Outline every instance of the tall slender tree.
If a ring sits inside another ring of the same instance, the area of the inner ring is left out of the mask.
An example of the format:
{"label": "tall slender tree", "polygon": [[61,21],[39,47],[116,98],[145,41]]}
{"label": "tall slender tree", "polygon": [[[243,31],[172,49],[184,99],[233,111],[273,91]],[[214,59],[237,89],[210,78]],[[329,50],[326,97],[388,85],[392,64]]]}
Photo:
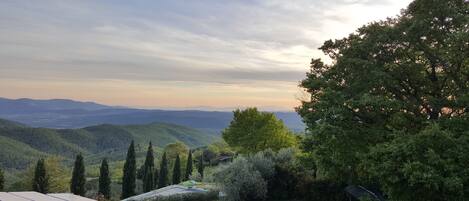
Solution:
{"label": "tall slender tree", "polygon": [[4,174],[2,169],[0,167],[0,191],[3,191],[4,187],[4,181],[5,183],[4,178]]}
{"label": "tall slender tree", "polygon": [[78,154],[75,161],[70,186],[70,191],[74,194],[82,196],[86,193],[85,185],[86,181],[85,174],[85,168],[82,154]]}
{"label": "tall slender tree", "polygon": [[203,154],[201,154],[199,159],[198,166],[198,172],[200,175],[202,179],[204,176],[204,159]]}
{"label": "tall slender tree", "polygon": [[160,166],[159,180],[158,184],[158,188],[166,187],[169,183],[168,167],[168,163],[167,159],[166,152],[165,152],[162,157],[161,163]]}
{"label": "tall slender tree", "polygon": [[154,188],[158,188],[159,178],[159,171],[157,167],[155,167],[154,170],[153,178]]}
{"label": "tall slender tree", "polygon": [[143,188],[145,192],[148,192],[154,189],[155,185],[153,177],[154,177],[154,158],[152,144],[150,141],[148,148],[146,157],[143,168],[143,179],[142,177],[143,183]]}
{"label": "tall slender tree", "polygon": [[192,175],[193,169],[192,153],[190,149],[189,151],[187,161],[185,175],[184,174],[184,179],[185,181],[189,180],[190,176]]}
{"label": "tall slender tree", "polygon": [[179,153],[176,157],[176,158],[173,170],[172,179],[172,184],[179,184],[181,181],[181,167]]}
{"label": "tall slender tree", "polygon": [[111,181],[107,159],[106,158],[102,160],[102,163],[100,168],[99,185],[98,193],[105,197],[103,198],[110,199],[111,191],[110,187]]}
{"label": "tall slender tree", "polygon": [[143,190],[144,192],[148,192],[154,189],[154,182],[153,173],[154,175],[153,168],[151,166],[147,166],[145,172],[143,179]]}
{"label": "tall slender tree", "polygon": [[128,149],[127,156],[124,166],[123,172],[122,185],[122,193],[121,198],[124,199],[135,195],[136,181],[136,162],[135,153],[134,142],[133,139]]}
{"label": "tall slender tree", "polygon": [[44,159],[39,159],[37,162],[36,166],[33,180],[32,185],[33,190],[37,192],[44,193],[48,193],[49,187],[49,178],[47,174],[45,164]]}

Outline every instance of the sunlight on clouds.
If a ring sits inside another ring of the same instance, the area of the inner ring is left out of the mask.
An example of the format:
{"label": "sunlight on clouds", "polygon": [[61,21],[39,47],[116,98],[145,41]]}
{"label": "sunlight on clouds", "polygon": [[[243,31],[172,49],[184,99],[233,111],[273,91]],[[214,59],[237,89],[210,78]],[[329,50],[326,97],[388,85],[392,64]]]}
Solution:
{"label": "sunlight on clouds", "polygon": [[149,1],[145,4],[137,4],[107,1],[74,1],[66,2],[50,0],[48,5],[22,2],[0,2],[0,61],[0,96],[9,97],[52,98],[70,98],[79,100],[96,101],[108,104],[142,107],[190,107],[194,106],[239,107],[252,105],[273,108],[291,109],[299,104],[298,97],[302,97],[298,84],[308,70],[311,58],[322,58],[327,64],[332,61],[318,49],[325,40],[345,37],[364,24],[398,14],[410,1],[372,0],[333,0],[329,1],[309,0],[288,1],[278,0],[261,0],[249,3],[244,1],[210,2],[191,1],[182,3],[177,1]]}

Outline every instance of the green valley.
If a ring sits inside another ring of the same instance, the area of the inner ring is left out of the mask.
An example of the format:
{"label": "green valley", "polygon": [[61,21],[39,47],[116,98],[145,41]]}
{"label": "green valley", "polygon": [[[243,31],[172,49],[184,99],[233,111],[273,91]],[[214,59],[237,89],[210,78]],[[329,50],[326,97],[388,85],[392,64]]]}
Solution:
{"label": "green valley", "polygon": [[103,156],[115,161],[124,159],[126,149],[131,140],[135,140],[137,152],[143,151],[150,140],[156,146],[156,150],[160,150],[167,144],[179,141],[184,143],[190,147],[197,147],[207,145],[220,137],[214,132],[201,131],[178,125],[163,123],[154,123],[142,125],[117,125],[105,124],[77,129],[63,129],[33,128],[14,122],[6,120],[0,120],[0,166],[9,169],[25,169],[28,165],[39,157],[56,156],[62,157],[65,162],[70,162],[76,154],[81,153],[85,155],[89,163],[93,164],[99,162]]}

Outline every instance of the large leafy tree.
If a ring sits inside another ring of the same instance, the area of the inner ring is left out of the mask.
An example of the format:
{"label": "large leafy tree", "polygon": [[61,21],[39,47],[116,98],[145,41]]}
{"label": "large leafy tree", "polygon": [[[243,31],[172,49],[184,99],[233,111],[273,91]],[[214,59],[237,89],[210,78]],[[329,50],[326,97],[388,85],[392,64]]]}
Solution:
{"label": "large leafy tree", "polygon": [[292,132],[286,127],[282,121],[277,119],[273,113],[257,111],[257,108],[248,108],[244,110],[235,110],[233,113],[233,119],[228,128],[225,129],[222,134],[224,140],[232,147],[241,153],[255,153],[267,149],[277,150],[295,145],[296,139]]}
{"label": "large leafy tree", "polygon": [[70,191],[74,194],[82,196],[86,193],[85,185],[86,181],[85,174],[85,168],[82,154],[78,154],[75,161],[70,185]]}
{"label": "large leafy tree", "polygon": [[104,196],[104,198],[109,199],[110,199],[111,193],[111,189],[110,187],[111,183],[111,179],[109,171],[109,166],[106,158],[102,160],[102,161],[100,169],[99,184],[98,193]]}
{"label": "large leafy tree", "polygon": [[34,175],[32,183],[32,189],[37,192],[44,193],[48,193],[49,191],[49,177],[47,173],[45,164],[44,159],[39,159],[36,164]]}
{"label": "large leafy tree", "polygon": [[398,138],[382,146],[373,147],[371,153],[363,165],[370,168],[367,172],[369,172],[373,178],[380,178],[380,182],[383,188],[396,200],[404,200],[421,201],[436,200],[440,201],[449,200],[465,200],[469,194],[469,169],[467,168],[469,163],[469,136],[459,138],[455,138],[450,132],[442,130],[436,125],[432,125],[415,135],[408,135]]}
{"label": "large leafy tree", "polygon": [[[405,143],[402,139],[422,132],[431,124],[437,124],[457,142],[462,142],[462,138],[469,135],[469,55],[469,5],[462,0],[439,1],[435,0],[414,0],[399,17],[369,24],[343,39],[326,41],[320,49],[333,60],[331,64],[326,64],[316,58],[311,61],[311,70],[301,84],[311,96],[309,100],[304,101],[298,110],[308,127],[308,135],[303,145],[304,149],[313,154],[318,170],[326,176],[340,181],[353,182],[362,182],[370,175],[378,175],[370,171],[384,171],[389,170],[376,168],[381,164],[372,162],[366,165],[362,164],[370,151],[373,155],[385,158],[391,155],[398,156],[397,149],[377,149],[377,147],[399,147],[394,143]],[[392,197],[397,197],[395,186],[378,177],[372,179],[377,180],[387,193]],[[442,154],[442,160],[458,160],[458,155]],[[428,181],[425,185],[434,186],[423,191],[435,190],[437,192],[438,185]],[[427,186],[421,185],[413,192],[420,192]],[[416,173],[424,174],[423,169],[411,169]],[[426,147],[436,146],[434,141],[424,141],[429,143]],[[407,179],[400,186],[410,186]],[[414,155],[407,158],[418,157],[418,153],[409,152]],[[446,170],[436,168],[441,174]],[[407,168],[402,166],[396,164],[396,168]],[[466,188],[469,183],[461,182]],[[455,167],[460,171],[465,167]],[[413,143],[424,143],[418,140]],[[411,197],[419,197],[415,194]],[[426,164],[432,166],[436,164]]]}
{"label": "large leafy tree", "polygon": [[136,158],[135,154],[134,141],[132,141],[128,149],[127,154],[126,160],[124,164],[122,183],[122,193],[121,198],[123,198],[124,199],[135,195],[136,181]]}

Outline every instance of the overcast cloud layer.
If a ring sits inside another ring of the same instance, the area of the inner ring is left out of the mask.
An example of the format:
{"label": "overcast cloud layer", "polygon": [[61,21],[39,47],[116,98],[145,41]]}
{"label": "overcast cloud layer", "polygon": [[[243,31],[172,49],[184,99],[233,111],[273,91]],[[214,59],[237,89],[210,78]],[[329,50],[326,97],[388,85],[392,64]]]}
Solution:
{"label": "overcast cloud layer", "polygon": [[344,37],[366,23],[395,15],[411,1],[407,0],[322,0],[288,1],[283,0],[233,1],[212,0],[208,1],[131,1],[91,0],[87,1],[51,0],[42,1],[2,0],[0,6],[0,97],[63,98],[95,101],[108,104],[141,107],[190,107],[207,106],[225,108],[255,106],[271,109],[290,110],[299,104],[297,98],[302,96],[297,86],[307,70],[311,57],[326,58],[318,49],[324,40]]}

